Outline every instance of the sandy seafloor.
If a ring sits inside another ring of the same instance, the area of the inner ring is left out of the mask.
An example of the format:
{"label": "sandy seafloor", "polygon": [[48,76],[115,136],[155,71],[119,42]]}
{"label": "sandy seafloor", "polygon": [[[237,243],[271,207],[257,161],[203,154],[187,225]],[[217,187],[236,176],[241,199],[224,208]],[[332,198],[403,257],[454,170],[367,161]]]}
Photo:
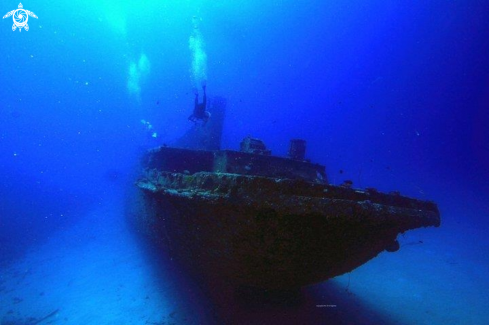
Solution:
{"label": "sandy seafloor", "polygon": [[413,324],[489,324],[489,264],[488,260],[489,241],[483,228],[468,225],[446,212],[441,216],[448,220],[441,227],[412,231],[400,237],[401,249],[395,253],[384,253],[350,273],[304,289],[302,301],[296,303],[243,306],[230,299],[215,307],[196,286],[181,276],[176,266],[164,256],[150,253],[131,231],[123,216],[123,203],[119,197],[98,207],[73,226],[56,233],[44,244],[33,248],[19,260],[2,267],[0,271],[0,324],[174,324],[206,324],[219,323],[218,318],[234,324]]}

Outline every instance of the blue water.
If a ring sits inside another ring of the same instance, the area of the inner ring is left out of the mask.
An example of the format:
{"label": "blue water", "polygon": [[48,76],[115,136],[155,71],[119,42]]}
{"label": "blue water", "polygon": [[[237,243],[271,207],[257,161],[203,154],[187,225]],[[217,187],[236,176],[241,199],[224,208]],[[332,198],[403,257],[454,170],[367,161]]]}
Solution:
{"label": "blue water", "polygon": [[[407,245],[395,254],[383,254],[351,273],[309,288],[302,306],[236,308],[233,324],[489,324],[489,316],[484,307],[488,304],[489,240],[484,236],[489,228],[489,3],[485,1],[366,1],[330,2],[315,0],[304,3],[289,0],[240,2],[199,0],[163,1],[29,1],[22,4],[39,18],[28,17],[29,30],[12,31],[12,16],[1,20],[0,33],[0,324],[29,324],[29,316],[37,319],[59,309],[47,322],[54,324],[191,324],[216,322],[223,309],[215,306],[163,258],[151,255],[133,236],[123,221],[124,195],[134,182],[133,172],[145,147],[172,143],[192,127],[193,91],[206,81],[209,96],[222,96],[229,100],[221,147],[238,150],[241,139],[249,135],[262,139],[275,155],[286,155],[290,138],[302,138],[308,142],[307,159],[326,165],[329,181],[337,185],[349,178],[356,187],[375,187],[382,191],[398,190],[408,196],[437,202],[442,215],[442,227],[408,232],[400,245],[422,241],[423,245]],[[18,8],[18,2],[3,1],[0,5],[1,16]],[[320,309],[317,305],[336,304],[334,308]]]}

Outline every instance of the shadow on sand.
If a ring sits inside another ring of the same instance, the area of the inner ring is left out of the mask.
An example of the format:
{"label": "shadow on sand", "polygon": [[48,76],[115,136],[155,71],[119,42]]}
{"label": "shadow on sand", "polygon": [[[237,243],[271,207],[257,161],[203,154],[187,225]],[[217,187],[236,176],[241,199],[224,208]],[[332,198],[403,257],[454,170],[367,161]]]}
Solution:
{"label": "shadow on sand", "polygon": [[[239,291],[200,279],[194,275],[189,275],[183,272],[176,263],[161,255],[157,257],[158,253],[153,248],[151,253],[153,261],[155,261],[155,273],[166,273],[166,279],[170,278],[178,283],[176,287],[178,288],[174,298],[180,299],[186,307],[178,311],[179,315],[186,314],[187,319],[198,319],[197,323],[209,325],[220,324],[246,325],[264,324],[268,325],[279,324],[283,325],[292,324],[332,324],[387,325],[400,323],[370,308],[367,303],[363,301],[347,290],[331,281],[304,288],[300,291],[278,292],[272,293],[247,289]],[[165,286],[164,282],[159,284]]]}
{"label": "shadow on sand", "polygon": [[218,294],[207,291],[212,298],[214,320],[221,324],[346,324],[359,324],[363,325],[376,324],[395,324],[396,322],[370,308],[353,294],[331,282],[321,284],[304,288],[299,292],[283,292],[277,293],[255,292],[241,292],[228,295],[222,295],[222,291]]}

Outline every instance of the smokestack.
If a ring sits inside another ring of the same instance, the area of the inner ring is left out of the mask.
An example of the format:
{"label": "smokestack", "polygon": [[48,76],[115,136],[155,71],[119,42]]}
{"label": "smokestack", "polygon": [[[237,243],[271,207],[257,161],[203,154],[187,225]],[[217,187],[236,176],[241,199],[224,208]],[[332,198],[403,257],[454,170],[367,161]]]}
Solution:
{"label": "smokestack", "polygon": [[290,145],[288,153],[288,157],[291,159],[296,160],[301,160],[301,161],[305,159],[306,145],[306,141],[301,139],[293,139],[291,140],[290,141]]}

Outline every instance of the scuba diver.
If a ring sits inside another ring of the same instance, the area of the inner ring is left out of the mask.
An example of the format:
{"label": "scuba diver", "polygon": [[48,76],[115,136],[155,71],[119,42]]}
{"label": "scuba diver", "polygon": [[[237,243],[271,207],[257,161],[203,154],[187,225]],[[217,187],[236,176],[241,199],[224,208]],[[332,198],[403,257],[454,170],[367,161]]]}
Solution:
{"label": "scuba diver", "polygon": [[195,92],[195,96],[194,109],[192,116],[191,114],[188,119],[193,122],[197,122],[198,120],[202,120],[204,125],[206,124],[211,115],[210,112],[206,111],[207,102],[206,91],[206,87],[205,83],[202,87],[204,92],[203,97],[203,102],[199,104],[198,93],[197,89]]}

